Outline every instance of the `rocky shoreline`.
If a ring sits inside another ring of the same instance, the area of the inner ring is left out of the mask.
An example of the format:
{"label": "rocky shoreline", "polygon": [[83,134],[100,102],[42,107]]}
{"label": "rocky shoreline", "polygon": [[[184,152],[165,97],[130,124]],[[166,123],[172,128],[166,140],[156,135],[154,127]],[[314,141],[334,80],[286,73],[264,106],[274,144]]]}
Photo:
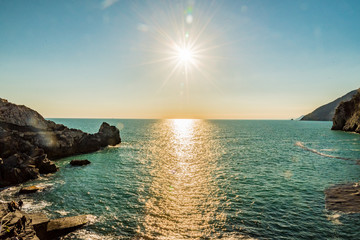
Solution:
{"label": "rocky shoreline", "polygon": [[0,204],[0,217],[1,221],[0,230],[0,239],[16,239],[47,240],[56,239],[69,233],[83,226],[89,222],[89,215],[83,215],[54,219],[50,219],[43,213],[27,213],[21,210],[22,200],[18,202],[13,201]]}
{"label": "rocky shoreline", "polygon": [[[57,124],[52,121],[46,120],[37,112],[25,106],[13,104],[4,99],[0,99],[0,188],[16,185],[31,180],[39,178],[41,174],[53,173],[59,170],[53,161],[60,158],[81,154],[89,153],[97,151],[109,145],[114,146],[121,142],[120,133],[117,128],[104,122],[97,133],[93,134],[86,133],[76,129],[71,129],[61,124]],[[83,215],[56,219],[48,219],[46,215],[42,213],[27,213],[21,210],[21,202],[17,202],[13,201],[7,202],[2,201],[0,205],[0,216],[1,220],[0,229],[0,239],[38,239],[42,240],[53,239],[72,231],[84,225],[88,222],[87,215]],[[23,193],[27,193],[39,190],[36,186],[32,186],[22,189]],[[83,160],[74,164],[88,164],[87,160]]]}
{"label": "rocky shoreline", "polygon": [[4,99],[0,99],[0,187],[22,183],[29,180],[38,178],[40,174],[53,173],[57,171],[57,167],[52,160],[74,155],[94,152],[109,145],[113,146],[121,142],[119,130],[115,126],[111,126],[104,122],[100,127],[98,133],[92,134],[85,133],[76,129],[71,129],[61,124],[57,124],[52,121],[46,120],[37,112],[29,108],[11,103]]}
{"label": "rocky shoreline", "polygon": [[302,121],[332,121],[333,118],[337,107],[342,102],[348,101],[356,94],[357,90],[354,90],[338,98],[331,102],[321,106],[316,109],[312,112],[307,114],[300,119]]}

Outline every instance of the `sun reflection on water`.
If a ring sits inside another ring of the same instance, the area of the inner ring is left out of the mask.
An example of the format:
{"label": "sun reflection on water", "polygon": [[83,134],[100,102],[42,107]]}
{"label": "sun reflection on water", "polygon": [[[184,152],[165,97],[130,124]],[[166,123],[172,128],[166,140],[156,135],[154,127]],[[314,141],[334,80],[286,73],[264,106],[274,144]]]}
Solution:
{"label": "sun reflection on water", "polygon": [[164,120],[167,124],[161,123],[162,129],[155,128],[153,132],[157,132],[158,136],[157,140],[153,143],[153,147],[151,152],[148,156],[152,161],[149,167],[151,178],[151,183],[145,205],[145,214],[144,219],[138,229],[138,233],[141,238],[150,239],[197,239],[201,238],[214,237],[218,229],[223,227],[226,219],[223,209],[226,204],[226,197],[219,187],[219,183],[217,177],[218,172],[216,151],[212,150],[218,146],[209,140],[210,136],[211,125],[207,121],[187,119],[178,119],[174,120]]}
{"label": "sun reflection on water", "polygon": [[176,139],[179,141],[183,141],[183,143],[187,143],[183,140],[191,140],[192,136],[193,138],[194,130],[194,125],[196,121],[200,121],[199,120],[191,119],[173,119],[172,121],[171,119],[172,130]]}

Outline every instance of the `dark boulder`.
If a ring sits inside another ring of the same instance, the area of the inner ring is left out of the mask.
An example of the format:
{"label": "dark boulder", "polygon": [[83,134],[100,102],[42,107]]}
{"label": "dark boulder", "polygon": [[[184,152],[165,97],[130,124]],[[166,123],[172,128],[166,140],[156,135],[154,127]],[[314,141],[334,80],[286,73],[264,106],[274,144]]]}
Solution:
{"label": "dark boulder", "polygon": [[8,185],[21,183],[31,179],[35,179],[39,177],[39,169],[35,165],[35,159],[32,158],[25,154],[15,154],[7,158],[0,161],[0,188]]}
{"label": "dark boulder", "polygon": [[46,154],[44,154],[37,157],[35,157],[35,166],[39,169],[39,173],[41,174],[45,174],[52,173],[56,172],[58,168],[57,167],[53,162],[48,159]]}
{"label": "dark boulder", "polygon": [[70,163],[70,165],[75,166],[82,166],[87,165],[91,163],[89,160],[72,160]]}
{"label": "dark boulder", "polygon": [[114,146],[120,143],[121,142],[119,130],[114,126],[110,126],[108,123],[104,122],[103,122],[97,134],[99,136],[100,140],[102,146],[107,146],[109,145]]}

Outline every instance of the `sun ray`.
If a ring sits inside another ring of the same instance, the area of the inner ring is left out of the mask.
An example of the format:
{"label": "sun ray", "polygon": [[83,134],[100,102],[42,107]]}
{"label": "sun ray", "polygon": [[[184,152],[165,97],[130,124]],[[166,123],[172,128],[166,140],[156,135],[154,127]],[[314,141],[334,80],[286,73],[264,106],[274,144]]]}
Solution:
{"label": "sun ray", "polygon": [[206,80],[208,82],[218,91],[218,93],[222,94],[224,92],[222,92],[220,87],[216,84],[216,82],[212,80],[208,73],[206,72],[201,68],[197,66],[196,67],[198,71]]}
{"label": "sun ray", "polygon": [[153,53],[154,59],[146,62],[141,65],[156,64],[164,64],[164,70],[167,66],[169,71],[162,80],[161,86],[157,92],[162,91],[169,81],[173,80],[184,85],[180,91],[180,95],[184,95],[188,102],[190,98],[190,86],[193,81],[205,81],[218,90],[220,88],[214,82],[214,76],[213,72],[216,71],[216,62],[225,59],[218,54],[219,50],[227,43],[219,44],[216,39],[220,38],[219,34],[210,34],[209,27],[218,11],[215,7],[215,2],[213,1],[206,5],[195,8],[195,2],[190,3],[190,5],[184,5],[185,1],[181,4],[176,5],[165,2],[161,7],[153,5],[149,2],[150,6],[146,6],[147,12],[151,10],[150,18],[146,18],[149,14],[140,14],[143,21],[152,29],[148,32],[153,40],[151,45],[144,44],[149,50],[143,52]]}
{"label": "sun ray", "polygon": [[166,84],[171,78],[173,76],[180,65],[180,63],[177,63],[173,68],[172,70],[163,82],[161,86],[160,87],[157,92],[160,92]]}

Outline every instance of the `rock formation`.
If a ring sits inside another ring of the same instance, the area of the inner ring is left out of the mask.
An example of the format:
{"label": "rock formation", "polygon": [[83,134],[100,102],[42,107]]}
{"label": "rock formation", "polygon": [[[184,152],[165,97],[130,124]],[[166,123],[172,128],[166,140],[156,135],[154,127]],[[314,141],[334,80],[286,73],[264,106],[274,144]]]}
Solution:
{"label": "rock formation", "polygon": [[89,160],[85,159],[86,160],[72,160],[70,163],[70,165],[75,166],[82,166],[87,165],[91,163]]}
{"label": "rock formation", "polygon": [[93,152],[109,145],[115,145],[121,142],[119,131],[117,128],[106,123],[102,124],[98,133],[90,134],[74,129],[70,129],[61,124],[57,124],[52,121],[46,120],[37,112],[25,106],[13,104],[4,99],[0,99],[0,187],[24,182],[31,179],[36,179],[41,174],[52,173],[57,171],[57,167],[50,159],[56,159],[73,155]]}
{"label": "rock formation", "polygon": [[44,239],[56,239],[57,237],[65,235],[83,226],[88,223],[88,215],[77,215],[79,216],[65,217],[52,220],[51,220],[47,223],[46,230],[45,234],[42,235],[46,236],[46,238],[42,238],[40,237],[41,240]]}
{"label": "rock formation", "polygon": [[0,217],[2,221],[0,229],[0,239],[19,239],[44,240],[57,239],[61,236],[65,235],[83,226],[89,222],[87,215],[83,215],[53,219],[49,219],[44,213],[35,213],[29,214],[21,211],[17,203],[13,201],[12,202],[0,204]]}
{"label": "rock formation", "polygon": [[316,109],[312,112],[308,114],[301,118],[301,120],[316,121],[332,121],[336,109],[340,102],[349,100],[356,94],[357,90],[354,90],[335,100]]}
{"label": "rock formation", "polygon": [[342,102],[339,105],[336,110],[335,114],[333,118],[333,123],[332,130],[337,130],[350,131],[360,133],[360,88],[350,101]]}
{"label": "rock formation", "polygon": [[0,204],[0,216],[1,220],[0,235],[0,239],[20,239],[20,238],[24,239],[39,240],[33,227],[31,224],[30,219],[27,218],[24,213],[19,210],[19,208],[15,202],[4,204]]}

